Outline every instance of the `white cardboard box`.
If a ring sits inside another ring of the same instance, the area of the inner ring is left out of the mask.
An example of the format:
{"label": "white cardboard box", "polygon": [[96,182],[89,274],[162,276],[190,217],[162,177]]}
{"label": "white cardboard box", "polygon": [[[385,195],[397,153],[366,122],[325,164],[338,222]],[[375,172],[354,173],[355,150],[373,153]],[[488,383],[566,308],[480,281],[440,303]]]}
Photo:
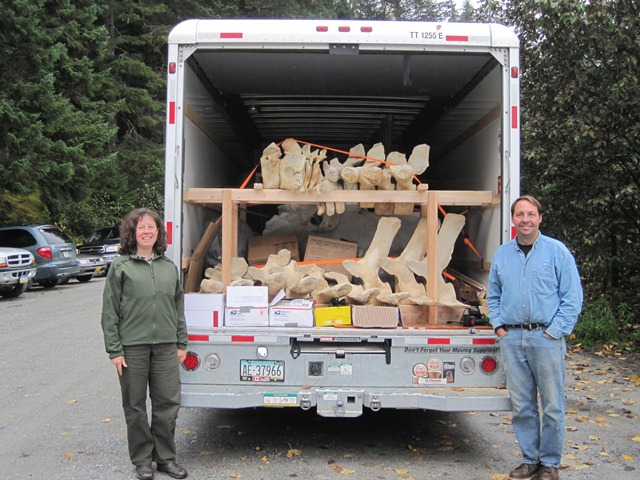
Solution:
{"label": "white cardboard box", "polygon": [[188,328],[214,328],[222,326],[224,313],[225,299],[225,294],[211,294],[189,293],[184,296],[185,317]]}
{"label": "white cardboard box", "polygon": [[284,299],[285,292],[281,291],[273,300],[269,308],[269,326],[296,327],[313,327],[314,323],[313,306],[313,299],[309,298],[305,299]]}
{"label": "white cardboard box", "polygon": [[227,290],[226,305],[224,319],[224,326],[269,326],[269,318],[268,311],[269,307],[268,296],[268,287],[264,286],[251,286],[247,287],[239,286],[228,286]]}

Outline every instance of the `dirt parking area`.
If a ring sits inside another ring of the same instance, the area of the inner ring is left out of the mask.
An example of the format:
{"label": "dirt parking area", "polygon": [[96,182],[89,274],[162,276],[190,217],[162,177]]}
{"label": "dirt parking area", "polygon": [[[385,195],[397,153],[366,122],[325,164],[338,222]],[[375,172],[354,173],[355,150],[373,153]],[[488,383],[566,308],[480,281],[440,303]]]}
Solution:
{"label": "dirt parking area", "polygon": [[[640,355],[631,353],[623,354],[610,351],[590,352],[576,348],[570,350],[567,363],[566,414],[566,443],[561,468],[561,479],[566,480],[598,479],[605,480],[613,479],[620,480],[640,478],[640,422],[638,418],[640,403]],[[512,452],[514,467],[521,457],[519,449],[514,441]],[[493,480],[505,480],[509,475],[502,473],[495,473],[489,476]],[[503,416],[504,428],[510,428],[510,416]]]}

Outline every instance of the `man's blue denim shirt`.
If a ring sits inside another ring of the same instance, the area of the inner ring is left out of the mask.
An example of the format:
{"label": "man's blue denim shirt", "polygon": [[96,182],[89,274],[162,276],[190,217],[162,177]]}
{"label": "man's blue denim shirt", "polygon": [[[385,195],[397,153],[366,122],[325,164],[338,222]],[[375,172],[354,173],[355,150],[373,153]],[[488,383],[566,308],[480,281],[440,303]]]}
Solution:
{"label": "man's blue denim shirt", "polygon": [[488,303],[491,323],[494,328],[506,324],[537,323],[550,325],[545,331],[556,340],[571,333],[582,308],[583,294],[579,273],[573,256],[562,242],[540,234],[527,257],[519,248],[515,239],[498,248],[493,257],[490,271],[489,282]]}

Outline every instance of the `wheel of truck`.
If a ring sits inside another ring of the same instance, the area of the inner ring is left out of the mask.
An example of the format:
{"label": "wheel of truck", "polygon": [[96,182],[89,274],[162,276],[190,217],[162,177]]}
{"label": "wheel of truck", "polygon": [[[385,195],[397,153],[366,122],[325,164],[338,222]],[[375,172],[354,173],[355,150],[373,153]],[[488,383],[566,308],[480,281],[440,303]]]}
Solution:
{"label": "wheel of truck", "polygon": [[81,283],[86,283],[90,281],[93,277],[93,274],[87,274],[89,275],[84,275],[76,276],[75,278]]}
{"label": "wheel of truck", "polygon": [[68,277],[64,277],[60,279],[59,279],[56,285],[65,285],[69,283],[70,277],[66,276]]}
{"label": "wheel of truck", "polygon": [[18,283],[13,285],[8,289],[4,289],[0,290],[0,295],[4,298],[16,298],[18,297],[27,290],[28,283]]}
{"label": "wheel of truck", "polygon": [[59,281],[60,280],[56,278],[56,279],[42,281],[40,284],[43,288],[48,289],[52,288],[58,285]]}

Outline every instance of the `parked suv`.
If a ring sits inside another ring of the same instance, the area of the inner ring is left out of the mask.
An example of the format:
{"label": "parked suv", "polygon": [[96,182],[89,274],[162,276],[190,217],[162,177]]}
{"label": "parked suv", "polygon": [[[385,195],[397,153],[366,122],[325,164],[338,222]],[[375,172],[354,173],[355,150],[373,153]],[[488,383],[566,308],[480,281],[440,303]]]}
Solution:
{"label": "parked suv", "polygon": [[15,298],[21,295],[27,289],[28,283],[36,274],[36,264],[33,256],[28,250],[5,247],[0,247],[0,296],[7,298]]}
{"label": "parked suv", "polygon": [[106,269],[107,271],[113,261],[119,254],[120,242],[118,225],[99,229],[95,231],[87,238],[83,244],[78,247],[78,253],[88,255],[100,256],[107,262]]}
{"label": "parked suv", "polygon": [[32,282],[46,288],[51,288],[57,285],[61,279],[75,276],[81,271],[76,259],[76,248],[73,242],[61,229],[54,225],[23,225],[17,226],[0,227],[0,246],[7,247],[21,248],[30,251],[36,260],[37,270]]}

